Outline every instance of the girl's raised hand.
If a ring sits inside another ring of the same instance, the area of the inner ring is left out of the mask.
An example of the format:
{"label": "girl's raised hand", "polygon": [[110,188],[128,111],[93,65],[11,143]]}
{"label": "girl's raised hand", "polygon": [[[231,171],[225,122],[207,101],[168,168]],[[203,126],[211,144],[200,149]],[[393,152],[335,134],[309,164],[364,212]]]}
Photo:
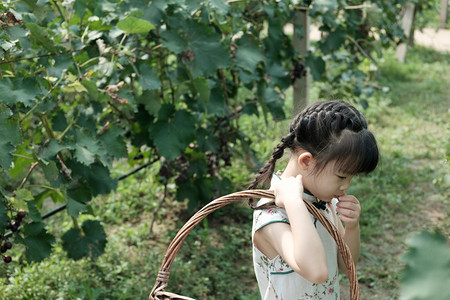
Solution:
{"label": "girl's raised hand", "polygon": [[361,211],[360,203],[356,197],[351,195],[343,195],[338,198],[339,202],[337,203],[337,207],[336,212],[340,213],[339,217],[345,225],[345,228],[353,228],[359,226],[359,219]]}
{"label": "girl's raised hand", "polygon": [[282,180],[275,183],[274,186],[275,200],[275,204],[279,207],[285,207],[286,201],[301,201],[303,192],[302,175],[298,175],[295,177],[291,177],[282,179]]}

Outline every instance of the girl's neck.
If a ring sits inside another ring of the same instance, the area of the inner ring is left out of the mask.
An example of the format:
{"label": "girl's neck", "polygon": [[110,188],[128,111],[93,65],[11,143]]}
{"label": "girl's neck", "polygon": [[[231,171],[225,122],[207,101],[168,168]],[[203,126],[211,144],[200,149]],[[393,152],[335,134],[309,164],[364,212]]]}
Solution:
{"label": "girl's neck", "polygon": [[290,159],[286,167],[281,176],[283,178],[295,177],[300,174],[302,174],[303,175],[297,161],[298,157],[299,156],[292,154],[294,155],[291,155]]}

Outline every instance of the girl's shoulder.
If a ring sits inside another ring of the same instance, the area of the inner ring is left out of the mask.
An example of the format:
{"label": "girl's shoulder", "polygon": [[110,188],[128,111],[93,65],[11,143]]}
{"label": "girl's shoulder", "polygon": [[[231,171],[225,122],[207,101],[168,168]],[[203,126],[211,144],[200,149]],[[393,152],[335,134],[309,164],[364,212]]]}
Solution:
{"label": "girl's shoulder", "polygon": [[[272,208],[260,209],[256,209],[253,213],[253,233],[267,225],[278,222],[290,224],[285,208],[275,207]],[[267,203],[266,199],[261,199],[258,203],[258,205],[262,204]],[[267,199],[268,201],[272,201],[272,199]]]}

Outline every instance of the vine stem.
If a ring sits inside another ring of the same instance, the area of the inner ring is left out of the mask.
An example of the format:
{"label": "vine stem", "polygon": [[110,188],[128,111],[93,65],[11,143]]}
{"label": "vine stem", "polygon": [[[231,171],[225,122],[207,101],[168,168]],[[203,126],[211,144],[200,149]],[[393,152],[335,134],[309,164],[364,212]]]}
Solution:
{"label": "vine stem", "polygon": [[[56,138],[52,129],[47,118],[45,114],[40,113],[39,116],[40,119],[43,124],[46,131],[51,140],[55,140]],[[65,164],[64,159],[61,153],[59,151],[57,154],[58,161],[59,161],[61,165],[61,169],[68,179],[72,180],[72,178],[70,174],[70,171]]]}
{"label": "vine stem", "polygon": [[47,185],[37,184],[32,184],[28,186],[33,187],[37,187],[46,189],[51,190],[59,194],[60,195],[62,195],[62,193],[57,189]]}
{"label": "vine stem", "polygon": [[74,124],[75,126],[76,122],[80,116],[81,112],[81,109],[78,113],[77,117],[70,122],[70,123],[60,135],[57,139],[59,141],[63,140],[62,139],[65,135],[73,126]]}
{"label": "vine stem", "polygon": [[62,80],[65,74],[65,71],[63,71],[60,78],[51,88],[44,97],[42,97],[40,101],[33,106],[20,120],[19,123],[21,123],[38,108],[40,104],[42,104],[45,99],[53,92],[60,83]]}
{"label": "vine stem", "polygon": [[[22,189],[29,178],[32,172],[38,164],[38,162],[34,162],[31,166],[29,170],[26,175],[17,189],[18,190]],[[13,193],[12,196],[15,197],[15,193]]]}
{"label": "vine stem", "polygon": [[81,229],[81,228],[78,223],[77,218],[76,218],[72,216],[71,217],[71,218],[75,228],[81,232],[82,232]]}
{"label": "vine stem", "polygon": [[[165,70],[164,65],[165,67],[164,54],[162,46],[161,48],[160,46],[158,50],[159,58],[159,65],[161,73],[160,78],[161,89],[160,94],[161,92],[160,96],[161,102],[164,102],[164,80]],[[159,27],[155,27],[156,36],[157,36],[159,43],[160,43],[159,39],[160,41]]]}
{"label": "vine stem", "polygon": [[77,50],[68,50],[60,52],[53,53],[40,55],[29,57],[21,57],[11,60],[4,61],[0,61],[0,65],[13,63],[25,60],[32,60],[38,58],[49,57],[56,56],[64,54],[72,53],[76,53],[81,51],[81,49]]}
{"label": "vine stem", "polygon": [[[115,51],[112,51],[111,62],[111,72],[113,72],[116,65],[116,62]],[[121,40],[118,45],[118,49],[122,47],[122,45],[124,42],[127,36],[127,34],[124,34]],[[110,72],[109,71],[107,72],[106,73],[106,74]]]}
{"label": "vine stem", "polygon": [[350,40],[358,49],[363,55],[374,63],[377,67],[378,68],[379,66],[377,62],[377,61],[370,56],[359,44],[359,43],[349,36],[347,36],[346,39]]}
{"label": "vine stem", "polygon": [[25,155],[13,153],[12,156],[18,157],[31,160],[35,160],[33,159],[35,158],[31,157]]}
{"label": "vine stem", "polygon": [[114,109],[115,110],[124,118],[130,123],[133,123],[133,121],[123,112],[111,101],[108,101],[108,105],[109,103]]}
{"label": "vine stem", "polygon": [[149,230],[150,233],[154,232],[153,231],[153,226],[157,216],[157,214],[161,208],[166,199],[167,195],[167,183],[165,183],[164,186],[164,195],[162,199],[159,203],[157,207],[153,213],[153,216]]}
{"label": "vine stem", "polygon": [[349,10],[354,10],[359,9],[370,8],[373,6],[371,5],[363,4],[361,5],[345,6],[344,9]]}

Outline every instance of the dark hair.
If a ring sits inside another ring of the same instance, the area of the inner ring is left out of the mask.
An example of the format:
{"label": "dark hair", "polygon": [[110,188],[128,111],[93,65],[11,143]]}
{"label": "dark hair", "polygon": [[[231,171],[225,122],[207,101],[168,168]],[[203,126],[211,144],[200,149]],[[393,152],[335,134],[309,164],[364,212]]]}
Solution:
{"label": "dark hair", "polygon": [[275,147],[271,158],[259,171],[254,180],[250,185],[248,189],[255,189],[259,183],[265,184],[270,180],[275,169],[276,161],[282,157],[285,149],[290,149],[293,153],[300,149],[304,149],[312,154],[317,163],[314,172],[321,172],[328,162],[335,161],[337,170],[345,174],[351,174],[368,173],[374,170],[378,164],[379,156],[378,146],[373,135],[367,128],[367,123],[364,117],[355,107],[341,100],[332,100],[334,101],[318,102],[307,107],[294,118],[290,125],[290,132],[282,138],[279,144]]}

